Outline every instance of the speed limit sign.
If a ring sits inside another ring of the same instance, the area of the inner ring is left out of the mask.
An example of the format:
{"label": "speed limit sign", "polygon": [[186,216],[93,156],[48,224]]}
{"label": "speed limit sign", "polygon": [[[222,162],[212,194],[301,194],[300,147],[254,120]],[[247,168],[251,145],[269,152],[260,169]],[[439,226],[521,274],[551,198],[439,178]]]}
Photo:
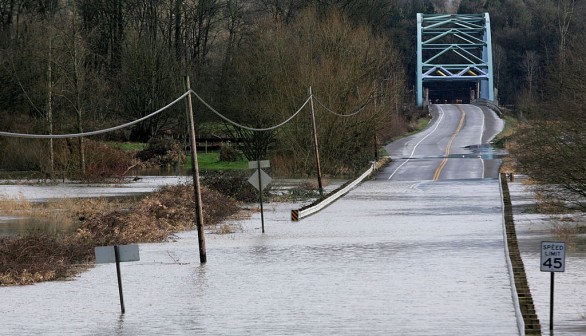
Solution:
{"label": "speed limit sign", "polygon": [[543,241],[541,245],[541,272],[565,272],[565,242],[547,242]]}

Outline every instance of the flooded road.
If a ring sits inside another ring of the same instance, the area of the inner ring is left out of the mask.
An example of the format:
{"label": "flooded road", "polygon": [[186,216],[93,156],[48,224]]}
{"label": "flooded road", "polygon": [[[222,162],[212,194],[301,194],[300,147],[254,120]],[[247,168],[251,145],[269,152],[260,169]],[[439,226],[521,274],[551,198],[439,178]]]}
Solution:
{"label": "flooded road", "polygon": [[444,182],[406,182],[372,181],[363,184],[321,212],[297,223],[290,222],[289,210],[299,205],[267,204],[265,218],[266,234],[261,235],[259,214],[240,223],[242,229],[233,234],[221,235],[207,234],[208,264],[199,265],[196,235],[192,232],[181,234],[176,242],[140,245],[141,261],[121,264],[127,314],[120,313],[114,264],[99,265],[71,281],[43,283],[32,286],[0,288],[0,335],[155,335],[513,335],[518,334],[504,252],[498,180],[473,180]]}

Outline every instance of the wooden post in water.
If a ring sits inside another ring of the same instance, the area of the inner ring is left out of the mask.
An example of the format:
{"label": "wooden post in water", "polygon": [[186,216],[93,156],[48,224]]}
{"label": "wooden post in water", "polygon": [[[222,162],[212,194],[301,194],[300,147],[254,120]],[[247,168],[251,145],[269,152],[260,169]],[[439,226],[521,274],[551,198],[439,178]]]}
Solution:
{"label": "wooden post in water", "polygon": [[323,197],[323,191],[322,180],[320,160],[319,153],[316,124],[314,108],[312,92],[312,88],[310,86],[309,90],[310,98],[310,103],[312,122],[313,133],[316,165],[318,185],[320,194],[320,197]]}
{"label": "wooden post in water", "polygon": [[[204,232],[204,226],[202,206],[201,191],[200,186],[197,153],[196,143],[194,122],[192,102],[191,92],[187,97],[187,108],[186,110],[189,122],[190,143],[192,160],[192,170],[194,189],[194,194],[196,217],[196,224],[198,236],[200,263],[206,263],[207,261],[206,248]],[[189,76],[184,77],[186,91],[191,91]]]}

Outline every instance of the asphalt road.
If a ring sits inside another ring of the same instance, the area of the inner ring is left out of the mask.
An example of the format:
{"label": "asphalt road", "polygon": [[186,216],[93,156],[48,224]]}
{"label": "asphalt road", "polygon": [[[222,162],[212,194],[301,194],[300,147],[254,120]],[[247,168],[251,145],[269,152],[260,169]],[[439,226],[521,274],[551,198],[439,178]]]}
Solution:
{"label": "asphalt road", "polygon": [[377,178],[398,181],[474,179],[497,178],[500,161],[488,144],[502,129],[505,123],[491,110],[482,108],[472,105],[433,105],[430,110],[433,119],[426,130],[390,144],[386,148],[393,161]]}

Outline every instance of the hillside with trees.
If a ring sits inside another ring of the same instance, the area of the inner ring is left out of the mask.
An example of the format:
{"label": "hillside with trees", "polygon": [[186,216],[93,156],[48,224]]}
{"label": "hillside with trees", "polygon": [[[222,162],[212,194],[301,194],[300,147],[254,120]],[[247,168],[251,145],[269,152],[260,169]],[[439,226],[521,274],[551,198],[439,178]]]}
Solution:
{"label": "hillside with trees", "polygon": [[[522,121],[527,121],[518,137],[517,145],[512,147],[521,168],[545,182],[556,182],[531,171],[545,165],[536,161],[550,144],[536,142],[545,139],[563,141],[562,160],[574,162],[569,179],[584,184],[584,133],[571,128],[584,126],[583,82],[585,74],[586,2],[573,0],[465,0],[459,1],[403,0],[316,1],[296,0],[90,0],[0,0],[0,121],[3,131],[45,134],[63,134],[107,128],[148,115],[185,92],[182,77],[190,76],[193,89],[218,110],[241,124],[259,128],[271,126],[293,114],[308,97],[310,87],[319,103],[315,105],[319,139],[326,174],[352,173],[373,158],[373,146],[406,131],[412,111],[416,41],[416,13],[452,12],[458,5],[458,13],[491,13],[495,74],[499,103],[511,107]],[[100,145],[105,140],[146,142],[158,138],[172,137],[177,143],[186,144],[185,105],[179,103],[169,110],[130,128],[95,137],[54,141],[0,138],[0,169],[68,172],[72,177],[87,174],[86,167],[108,166],[115,155]],[[308,111],[304,111],[289,124],[272,132],[250,132],[229,127],[200,103],[195,104],[198,133],[206,123],[218,124],[228,136],[244,138],[254,146],[243,152],[250,159],[267,155],[285,174],[302,175],[312,172],[311,125]],[[361,110],[354,118],[334,115],[348,115]],[[127,164],[114,168],[123,172]],[[119,157],[114,162],[131,162]]]}
{"label": "hillside with trees", "polygon": [[[308,97],[310,87],[325,107],[317,107],[318,136],[322,142],[326,173],[352,172],[372,158],[375,138],[383,141],[405,130],[405,108],[411,99],[410,94],[415,13],[434,9],[428,1],[348,1],[180,0],[118,1],[0,0],[0,119],[3,131],[42,134],[67,134],[106,128],[143,117],[165,105],[184,92],[183,76],[190,76],[193,88],[209,103],[236,121],[254,127],[268,127],[294,113]],[[92,159],[108,161],[108,156],[95,157],[100,148],[94,143],[106,140],[143,142],[171,135],[177,142],[186,143],[185,104],[176,104],[173,109],[130,128],[97,137],[59,140],[0,139],[1,169],[40,171],[51,175],[58,170],[72,176],[85,176]],[[259,144],[261,155],[270,147],[272,157],[283,162],[289,173],[304,174],[311,168],[309,115],[305,111],[292,124],[272,133],[237,134]],[[201,105],[196,105],[197,125],[222,122]],[[363,108],[355,118],[334,118],[327,109],[343,115]],[[102,162],[94,166],[109,166],[112,162]],[[246,152],[250,159],[259,154]],[[237,132],[228,126],[226,132]]]}

